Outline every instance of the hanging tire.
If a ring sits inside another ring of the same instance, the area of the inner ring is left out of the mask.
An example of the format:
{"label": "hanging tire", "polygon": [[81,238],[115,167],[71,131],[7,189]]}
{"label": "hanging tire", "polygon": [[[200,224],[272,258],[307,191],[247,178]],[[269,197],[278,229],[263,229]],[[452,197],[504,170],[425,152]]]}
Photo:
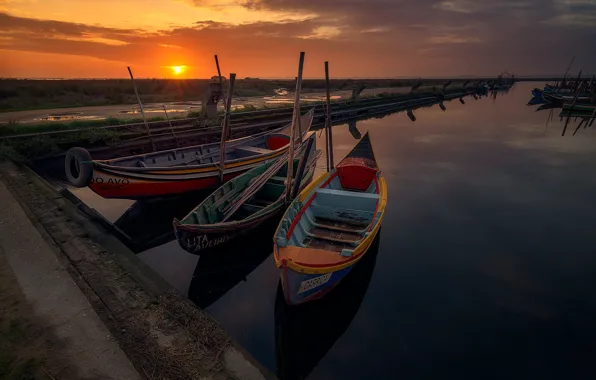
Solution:
{"label": "hanging tire", "polygon": [[88,186],[93,176],[93,162],[90,154],[85,148],[76,147],[68,150],[65,159],[65,171],[68,181],[74,186],[80,188]]}

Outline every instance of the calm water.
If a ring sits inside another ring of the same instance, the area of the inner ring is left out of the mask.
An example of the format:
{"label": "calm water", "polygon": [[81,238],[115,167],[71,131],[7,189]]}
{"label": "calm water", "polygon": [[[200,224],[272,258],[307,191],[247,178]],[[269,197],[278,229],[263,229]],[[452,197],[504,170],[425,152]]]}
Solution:
{"label": "calm water", "polygon": [[[269,369],[283,378],[340,379],[396,378],[409,379],[476,378],[522,379],[594,379],[596,368],[596,231],[596,128],[581,129],[572,137],[576,124],[572,122],[564,138],[557,114],[545,129],[549,112],[526,106],[533,84],[521,84],[494,100],[466,98],[465,106],[456,101],[445,103],[446,112],[437,106],[416,110],[414,123],[404,113],[358,122],[356,128],[345,125],[334,127],[335,157],[341,159],[355,144],[354,135],[370,131],[377,158],[388,182],[389,200],[378,245],[356,272],[322,302],[296,310],[288,309],[278,297],[278,277],[271,255],[272,225],[252,234],[248,238],[212,256],[199,259],[185,252],[166,233],[159,245],[139,255],[173,285],[218,319],[233,337]],[[156,230],[171,223],[170,208],[135,204],[131,220],[117,223],[124,229],[149,219]],[[77,193],[114,222],[132,202],[99,200],[85,190]]]}

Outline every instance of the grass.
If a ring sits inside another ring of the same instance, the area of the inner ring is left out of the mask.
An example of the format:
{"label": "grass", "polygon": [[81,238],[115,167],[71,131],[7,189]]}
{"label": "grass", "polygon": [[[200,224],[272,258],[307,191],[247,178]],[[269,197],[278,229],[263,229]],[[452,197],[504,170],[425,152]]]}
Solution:
{"label": "grass", "polygon": [[[93,80],[32,80],[0,79],[0,112],[23,110],[120,104],[135,104],[136,100],[131,81],[127,79]],[[173,79],[136,79],[141,99],[145,103],[154,102],[158,103],[197,100],[201,99],[210,81],[206,79],[177,80]],[[295,85],[295,80],[238,79],[235,84],[234,97],[274,95],[275,89],[282,87],[293,89]],[[336,79],[330,81],[332,91],[351,90],[359,83],[369,88],[380,87],[405,87],[420,82],[420,79]],[[325,91],[325,81],[321,79],[305,79],[302,86],[303,93]],[[440,85],[445,80],[439,79],[422,80],[426,85]]]}
{"label": "grass", "polygon": [[[100,120],[88,120],[74,121],[65,123],[57,122],[51,122],[31,124],[8,123],[4,125],[0,125],[0,137],[24,134],[49,132],[56,131],[110,126],[140,123],[144,122],[141,118],[129,119],[120,119],[112,117]],[[155,117],[147,119],[148,122],[165,121],[166,117]],[[170,117],[170,120],[175,120],[180,118]]]}

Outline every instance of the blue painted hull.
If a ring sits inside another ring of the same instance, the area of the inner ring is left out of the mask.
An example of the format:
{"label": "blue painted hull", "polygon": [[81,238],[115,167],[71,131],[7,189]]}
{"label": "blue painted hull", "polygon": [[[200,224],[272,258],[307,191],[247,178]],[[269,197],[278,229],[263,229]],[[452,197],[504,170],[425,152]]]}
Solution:
{"label": "blue painted hull", "polygon": [[[281,268],[281,278],[286,300],[291,305],[296,305],[321,298],[337,285],[354,267],[355,263],[352,265],[338,271],[320,274],[312,274],[300,273],[288,268]],[[313,286],[312,289],[308,287]],[[318,283],[318,285],[313,285]]]}
{"label": "blue painted hull", "polygon": [[543,90],[536,88],[531,91],[531,92],[534,97],[538,98],[542,98],[543,92]]}

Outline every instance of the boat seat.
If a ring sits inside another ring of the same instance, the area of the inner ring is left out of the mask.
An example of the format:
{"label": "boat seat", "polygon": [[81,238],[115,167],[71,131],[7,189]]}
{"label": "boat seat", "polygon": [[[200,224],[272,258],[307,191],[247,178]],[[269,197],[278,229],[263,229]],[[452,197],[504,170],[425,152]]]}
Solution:
{"label": "boat seat", "polygon": [[138,165],[141,167],[148,167],[148,166],[144,161],[138,160]]}
{"label": "boat seat", "polygon": [[266,154],[272,152],[271,150],[267,149],[260,148],[256,147],[248,146],[244,146],[236,148],[236,150],[260,154]]}
{"label": "boat seat", "polygon": [[325,188],[320,188],[316,190],[315,204],[335,208],[341,208],[368,211],[373,212],[379,199],[379,195],[375,193],[357,192],[342,190],[337,190]]}

